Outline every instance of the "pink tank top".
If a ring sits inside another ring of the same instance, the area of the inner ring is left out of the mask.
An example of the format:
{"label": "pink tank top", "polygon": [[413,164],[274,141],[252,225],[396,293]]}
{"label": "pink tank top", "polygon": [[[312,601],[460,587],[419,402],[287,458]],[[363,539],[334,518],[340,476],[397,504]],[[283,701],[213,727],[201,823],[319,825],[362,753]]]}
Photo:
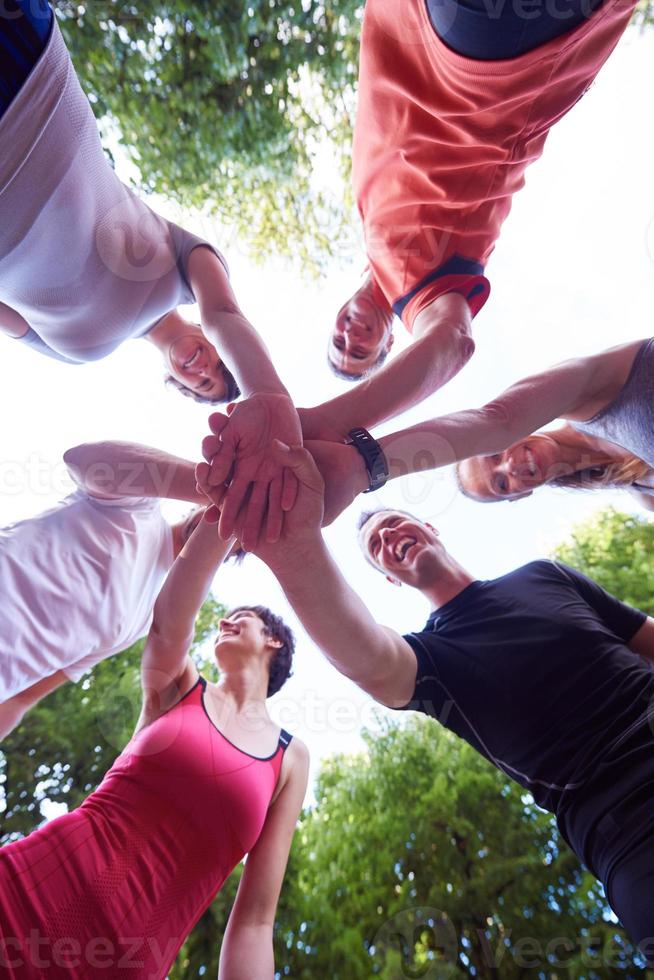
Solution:
{"label": "pink tank top", "polygon": [[90,980],[101,977],[164,979],[183,941],[236,865],[254,845],[262,829],[290,737],[283,729],[273,755],[262,760],[237,748],[212,724],[204,705],[206,682],[202,677],[175,706],[132,739],[99,786],[79,808],[48,823],[24,839],[0,849],[0,975],[15,980],[36,978]]}

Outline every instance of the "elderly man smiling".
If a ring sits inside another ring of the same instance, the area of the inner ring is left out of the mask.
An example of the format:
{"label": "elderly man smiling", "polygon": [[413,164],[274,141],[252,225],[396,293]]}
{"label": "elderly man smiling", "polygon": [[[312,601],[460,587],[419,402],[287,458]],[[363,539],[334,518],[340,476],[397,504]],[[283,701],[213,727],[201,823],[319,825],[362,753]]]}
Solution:
{"label": "elderly man smiling", "polygon": [[323,516],[323,482],[307,450],[279,448],[280,459],[293,468],[301,488],[278,544],[260,544],[255,551],[273,570],[303,625],[333,665],[384,706],[421,711],[453,730],[509,777],[529,791],[539,805],[555,813],[560,830],[576,854],[604,884],[610,904],[649,962],[654,965],[654,739],[648,711],[654,697],[654,620],[618,600],[580,572],[554,561],[534,561],[491,581],[479,580],[450,555],[435,528],[402,511],[382,510],[362,516],[358,539],[366,558],[394,584],[418,588],[432,608],[425,627],[403,635],[375,622],[363,601],[347,584],[324,544],[320,529]]}

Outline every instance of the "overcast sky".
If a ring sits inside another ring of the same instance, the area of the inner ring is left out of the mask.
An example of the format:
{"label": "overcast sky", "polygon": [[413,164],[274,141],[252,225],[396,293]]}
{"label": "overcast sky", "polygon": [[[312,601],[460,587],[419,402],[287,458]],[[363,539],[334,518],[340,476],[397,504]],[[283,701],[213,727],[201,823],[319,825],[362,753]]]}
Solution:
{"label": "overcast sky", "polygon": [[[481,403],[520,377],[562,359],[651,334],[654,293],[654,137],[651,124],[651,67],[654,62],[654,31],[643,35],[632,30],[626,35],[592,89],[551,134],[542,160],[532,167],[487,269],[494,291],[475,323],[476,355],[458,378],[403,419],[407,422]],[[159,355],[145,342],[130,342],[105,361],[78,367],[63,366],[1,339],[0,390],[4,409],[3,461],[0,465],[0,524],[5,525],[48,508],[69,489],[59,460],[67,445],[102,439],[134,439],[197,460],[208,410],[163,389]],[[634,510],[628,494],[586,494],[545,491],[519,503],[483,506],[457,496],[448,473],[394,485],[352,507],[325,534],[346,576],[380,621],[404,633],[421,627],[429,611],[420,595],[388,585],[360,557],[353,532],[357,515],[365,505],[384,502],[410,509],[439,527],[448,549],[479,578],[489,578],[547,553],[579,521],[610,502]],[[225,233],[184,214],[181,223],[210,235],[229,260],[234,288],[244,310],[266,340],[282,377],[299,405],[313,404],[347,388],[329,374],[324,362],[325,339],[334,313],[356,286],[364,260],[348,243],[323,284],[305,283],[280,262],[256,268]],[[315,770],[325,753],[359,750],[361,724],[375,724],[371,702],[329,667],[298,626],[272,576],[252,557],[239,569],[219,572],[213,591],[224,603],[262,602],[286,616],[299,632],[295,675],[274,701],[279,721],[308,742]],[[179,212],[158,201],[153,205],[179,221]],[[165,513],[174,518],[180,509],[168,504]],[[405,329],[397,323],[398,340]]]}

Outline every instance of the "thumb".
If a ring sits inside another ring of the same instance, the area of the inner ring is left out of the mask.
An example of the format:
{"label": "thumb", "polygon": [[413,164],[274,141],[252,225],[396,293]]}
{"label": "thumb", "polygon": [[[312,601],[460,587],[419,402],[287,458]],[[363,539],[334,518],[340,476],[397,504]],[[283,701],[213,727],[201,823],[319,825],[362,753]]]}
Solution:
{"label": "thumb", "polygon": [[208,422],[212,433],[217,436],[220,435],[228,423],[229,420],[227,416],[219,412],[214,412],[209,417]]}
{"label": "thumb", "polygon": [[282,464],[292,469],[296,469],[305,465],[305,454],[308,455],[302,445],[291,447],[280,440],[276,438],[272,440],[272,452],[276,460]]}
{"label": "thumb", "polygon": [[273,455],[277,462],[291,470],[301,482],[322,484],[322,479],[311,454],[302,445],[291,447],[275,438],[272,443],[272,449]]}

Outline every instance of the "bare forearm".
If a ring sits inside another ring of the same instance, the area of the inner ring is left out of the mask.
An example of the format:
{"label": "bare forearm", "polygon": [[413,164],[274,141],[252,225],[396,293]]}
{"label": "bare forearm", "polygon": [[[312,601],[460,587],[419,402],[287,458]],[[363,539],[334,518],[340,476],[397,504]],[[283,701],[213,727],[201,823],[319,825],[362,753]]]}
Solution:
{"label": "bare forearm", "polygon": [[216,255],[206,248],[194,248],[190,255],[187,270],[194,293],[199,305],[203,331],[235,376],[244,395],[248,397],[257,392],[287,393],[277,374],[261,337],[243,314],[232,289],[225,267]]}
{"label": "bare forearm", "polygon": [[218,980],[273,980],[274,974],[273,931],[270,925],[231,926],[231,919],[222,944],[218,976]]}
{"label": "bare forearm", "polygon": [[256,393],[277,393],[288,394],[275,369],[265,344],[255,329],[240,312],[226,312],[222,311],[209,316],[203,327],[204,333],[214,345],[236,378],[243,394],[248,397]]}
{"label": "bare forearm", "polygon": [[66,451],[64,459],[73,480],[89,493],[110,496],[130,496],[157,497],[201,503],[207,499],[196,488],[194,463],[155,448],[135,443],[118,441],[81,444]]}
{"label": "bare forearm", "polygon": [[9,735],[21,722],[27,712],[43,698],[69,680],[63,670],[59,670],[35,683],[6,701],[0,704],[0,741]]}
{"label": "bare forearm", "polygon": [[155,604],[152,630],[161,637],[169,639],[191,636],[197,615],[210,589],[215,574],[231,547],[232,541],[224,541],[219,537],[217,526],[202,520],[174,562]]}
{"label": "bare forearm", "polygon": [[474,456],[498,453],[556,419],[572,412],[589,397],[589,391],[594,384],[592,359],[577,359],[519,381],[490,402],[479,408],[465,410],[425,421],[383,437],[379,440],[388,459],[391,478],[440,467]]}
{"label": "bare forearm", "polygon": [[344,435],[355,426],[372,427],[398,415],[419,403],[448,382],[462,369],[474,352],[474,342],[471,336],[470,317],[467,305],[461,297],[456,297],[457,302],[450,303],[448,307],[432,312],[432,323],[423,323],[420,335],[415,337],[411,345],[395,357],[379,371],[346,393],[319,406],[321,417]]}
{"label": "bare forearm", "polygon": [[17,698],[12,698],[4,702],[0,703],[0,743],[20,724],[28,708]]}
{"label": "bare forearm", "polygon": [[[520,428],[498,422],[497,418],[486,415],[482,409],[459,412],[426,421],[381,437],[379,442],[387,459],[390,479],[440,468],[475,455],[501,451],[521,436]],[[533,430],[526,429],[521,434],[525,435]]]}
{"label": "bare forearm", "polygon": [[285,549],[278,559],[266,559],[306,631],[336,669],[365,689],[369,687],[382,667],[385,632],[372,617],[369,611],[344,578],[329,552],[320,534],[317,534],[299,548]]}

